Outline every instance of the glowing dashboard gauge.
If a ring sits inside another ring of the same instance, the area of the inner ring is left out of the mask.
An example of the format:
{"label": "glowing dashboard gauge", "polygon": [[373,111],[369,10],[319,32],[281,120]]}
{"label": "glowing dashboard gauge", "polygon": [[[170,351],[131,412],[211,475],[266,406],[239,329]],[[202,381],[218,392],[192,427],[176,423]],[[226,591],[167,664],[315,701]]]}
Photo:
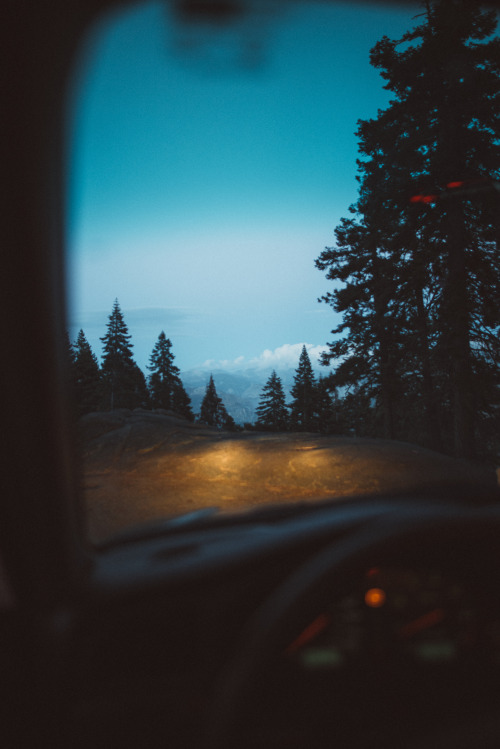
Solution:
{"label": "glowing dashboard gauge", "polygon": [[[394,660],[395,655],[425,664],[437,664],[464,660],[485,651],[485,640],[493,640],[487,636],[488,629],[497,630],[485,621],[485,613],[477,594],[466,586],[437,569],[411,569],[395,567],[373,567],[367,570],[352,593],[327,606],[295,637],[286,650],[286,654],[307,670],[336,670],[353,661],[363,659],[375,659],[381,663],[387,656]],[[486,649],[498,651],[491,641]]]}
{"label": "glowing dashboard gauge", "polygon": [[387,597],[385,591],[381,588],[370,588],[366,591],[364,599],[365,604],[371,608],[379,608],[386,603]]}

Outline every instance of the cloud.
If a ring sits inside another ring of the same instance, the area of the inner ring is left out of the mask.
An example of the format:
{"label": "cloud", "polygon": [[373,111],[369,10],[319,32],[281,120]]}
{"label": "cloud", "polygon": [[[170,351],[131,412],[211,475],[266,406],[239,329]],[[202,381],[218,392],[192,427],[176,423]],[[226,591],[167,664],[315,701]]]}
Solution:
{"label": "cloud", "polygon": [[249,366],[259,368],[261,367],[266,368],[273,367],[277,369],[286,368],[296,368],[298,364],[299,358],[304,344],[311,360],[313,367],[317,368],[319,356],[322,352],[327,351],[327,347],[323,345],[316,345],[308,343],[296,343],[294,344],[285,344],[277,348],[272,351],[267,349],[258,356],[250,360]]}
{"label": "cloud", "polygon": [[328,350],[327,346],[300,342],[302,343],[285,344],[274,349],[275,350],[266,349],[257,356],[249,359],[243,356],[239,356],[233,360],[218,360],[210,359],[205,361],[201,367],[204,370],[218,370],[235,371],[253,369],[276,369],[277,371],[287,369],[296,369],[303,346],[305,345],[314,369],[320,370],[319,359],[320,355]]}

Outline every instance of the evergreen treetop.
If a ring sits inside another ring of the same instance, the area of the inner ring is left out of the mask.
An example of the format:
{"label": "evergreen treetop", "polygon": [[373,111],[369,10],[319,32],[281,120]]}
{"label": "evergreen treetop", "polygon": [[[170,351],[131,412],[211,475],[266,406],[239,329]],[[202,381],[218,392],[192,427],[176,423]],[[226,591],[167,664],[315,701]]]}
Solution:
{"label": "evergreen treetop", "polygon": [[97,358],[93,352],[85,336],[84,331],[80,329],[74,345],[74,355],[73,364],[75,397],[79,414],[83,414],[98,410],[102,404],[102,399],[103,395],[101,374]]}
{"label": "evergreen treetop", "polygon": [[257,418],[256,427],[261,429],[273,431],[285,431],[288,427],[288,414],[282,382],[274,369],[261,392],[259,404],[256,410]]}
{"label": "evergreen treetop", "polygon": [[111,313],[108,318],[107,331],[105,335],[100,339],[103,343],[103,355],[102,368],[104,372],[108,373],[113,371],[122,369],[132,364],[133,360],[131,338],[117,299],[115,299]]}
{"label": "evergreen treetop", "polygon": [[305,345],[303,345],[298,364],[294,377],[294,384],[291,390],[292,399],[290,420],[292,429],[302,431],[315,431],[317,424],[315,411],[316,407],[316,381],[308,353]]}
{"label": "evergreen treetop", "polygon": [[102,373],[107,405],[111,410],[118,408],[133,408],[147,404],[149,398],[143,373],[133,360],[131,338],[117,299],[115,299],[111,313],[108,319],[107,332],[101,339],[103,343]]}
{"label": "evergreen treetop", "polygon": [[225,428],[232,430],[235,428],[234,420],[227,412],[222,399],[218,396],[212,374],[210,377],[209,382],[206,387],[206,391],[200,409],[199,421],[209,426],[213,426],[220,429]]}
{"label": "evergreen treetop", "polygon": [[191,408],[191,400],[185,390],[181,380],[179,368],[174,363],[174,355],[172,351],[172,343],[162,330],[151,354],[148,368],[151,372],[149,379],[149,388],[152,407],[170,410],[191,421],[195,418]]}
{"label": "evergreen treetop", "polygon": [[174,363],[174,356],[172,352],[172,344],[163,331],[160,334],[151,354],[148,368],[151,372],[149,380],[149,385],[153,406],[157,408],[172,409],[173,394],[176,388],[180,383],[180,370]]}

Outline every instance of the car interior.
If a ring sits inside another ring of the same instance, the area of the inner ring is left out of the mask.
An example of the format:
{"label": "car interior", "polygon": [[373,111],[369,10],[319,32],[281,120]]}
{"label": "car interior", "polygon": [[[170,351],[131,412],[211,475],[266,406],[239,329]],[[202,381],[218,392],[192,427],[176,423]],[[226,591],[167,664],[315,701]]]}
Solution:
{"label": "car interior", "polygon": [[[1,327],[3,384],[0,555],[1,702],[0,746],[7,747],[263,747],[494,747],[500,741],[500,508],[496,475],[486,484],[471,482],[378,497],[264,506],[232,516],[200,511],[124,533],[96,546],[86,540],[84,511],[78,489],[79,460],[66,381],[63,343],[66,317],[65,266],[65,102],[67,82],[81,37],[96,19],[128,3],[123,0],[9,0],[2,5],[2,215]],[[187,23],[201,14],[220,24],[245,5],[235,0],[171,0]]]}

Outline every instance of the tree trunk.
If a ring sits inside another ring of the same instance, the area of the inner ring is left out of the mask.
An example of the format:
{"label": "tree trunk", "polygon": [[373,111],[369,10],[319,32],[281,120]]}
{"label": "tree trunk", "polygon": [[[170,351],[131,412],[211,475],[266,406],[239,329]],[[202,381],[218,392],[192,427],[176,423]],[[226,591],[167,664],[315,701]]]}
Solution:
{"label": "tree trunk", "polygon": [[448,346],[451,369],[451,384],[453,411],[453,440],[454,454],[458,457],[473,458],[475,454],[474,421],[474,398],[472,384],[472,369],[469,333],[470,329],[470,318],[467,289],[467,274],[465,260],[465,235],[463,223],[463,215],[459,204],[450,202],[447,212],[448,232],[447,258],[448,264],[448,281],[446,311],[446,323],[448,327]]}
{"label": "tree trunk", "polygon": [[435,396],[430,355],[428,324],[427,316],[424,305],[422,287],[418,286],[415,291],[415,295],[417,312],[417,324],[420,342],[420,353],[422,372],[422,392],[424,407],[424,412],[426,439],[426,443],[429,448],[442,451],[443,447],[441,431],[438,414],[439,411]]}
{"label": "tree trunk", "polygon": [[380,264],[375,243],[372,248],[373,293],[374,299],[375,325],[376,336],[379,346],[379,367],[381,402],[383,418],[383,434],[386,439],[395,439],[394,398],[394,384],[390,334],[387,328],[387,306],[383,298],[383,285],[388,282],[380,271]]}

